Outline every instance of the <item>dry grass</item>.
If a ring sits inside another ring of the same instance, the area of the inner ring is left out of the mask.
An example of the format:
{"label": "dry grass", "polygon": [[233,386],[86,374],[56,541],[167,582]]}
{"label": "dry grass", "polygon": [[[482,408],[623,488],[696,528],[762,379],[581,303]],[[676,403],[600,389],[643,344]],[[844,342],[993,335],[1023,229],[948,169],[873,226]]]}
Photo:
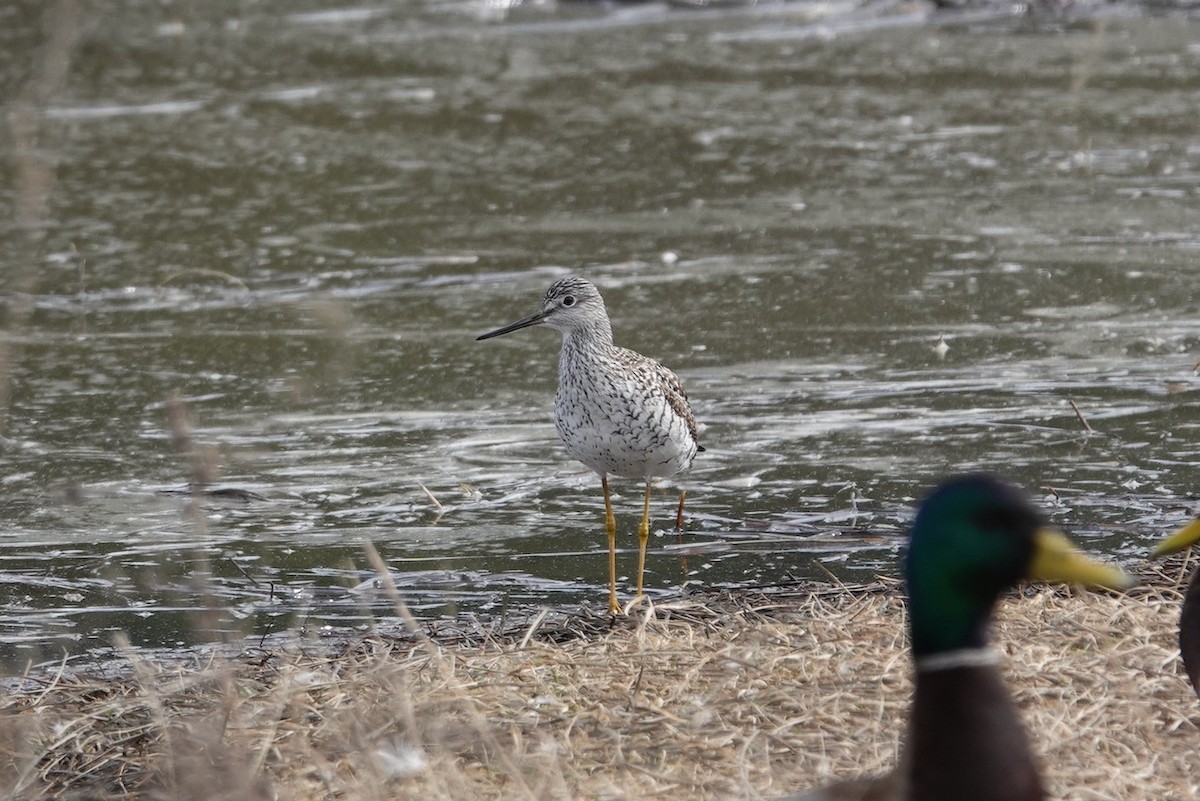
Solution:
{"label": "dry grass", "polygon": [[[587,615],[536,618],[533,626],[468,636],[445,627],[430,638],[366,638],[337,644],[299,641],[212,664],[170,670],[140,663],[129,677],[109,680],[51,677],[39,689],[6,697],[0,706],[0,792],[16,798],[419,798],[423,799],[726,798],[758,798],[891,767],[897,752],[910,689],[902,603],[893,584],[853,589],[824,588],[691,598],[639,611],[611,626],[606,617]],[[994,641],[1008,654],[1006,671],[1041,755],[1052,796],[1067,799],[1193,798],[1200,794],[1200,774],[1194,756],[1200,706],[1179,669],[1175,638],[1180,592],[1174,576],[1158,575],[1146,586],[1122,597],[1034,588],[1003,602]]]}

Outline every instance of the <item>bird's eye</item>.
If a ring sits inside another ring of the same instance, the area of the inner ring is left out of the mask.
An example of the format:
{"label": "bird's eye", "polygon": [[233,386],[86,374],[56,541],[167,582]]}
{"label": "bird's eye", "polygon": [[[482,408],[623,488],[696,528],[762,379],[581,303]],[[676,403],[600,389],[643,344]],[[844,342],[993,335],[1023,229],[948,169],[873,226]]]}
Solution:
{"label": "bird's eye", "polygon": [[575,305],[576,301],[575,297],[570,295],[566,295],[562,300],[562,306],[567,307],[571,307]]}

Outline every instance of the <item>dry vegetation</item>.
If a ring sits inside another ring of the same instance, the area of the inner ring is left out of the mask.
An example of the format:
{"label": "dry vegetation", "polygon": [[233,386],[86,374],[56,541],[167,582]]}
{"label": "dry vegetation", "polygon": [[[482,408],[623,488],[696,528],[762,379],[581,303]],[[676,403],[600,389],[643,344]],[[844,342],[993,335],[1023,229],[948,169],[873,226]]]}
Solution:
{"label": "dry vegetation", "polygon": [[[45,677],[36,688],[4,698],[0,712],[0,791],[14,798],[422,798],[648,798],[684,794],[689,798],[758,798],[891,767],[896,755],[910,688],[903,607],[895,584],[862,588],[812,588],[690,598],[639,610],[612,625],[604,615],[540,616],[529,626],[472,638],[444,627],[431,637],[366,637],[339,643],[300,641],[184,669],[137,663],[123,678]],[[1200,772],[1194,756],[1200,705],[1180,671],[1175,640],[1180,594],[1176,576],[1159,575],[1125,597],[1034,588],[1003,602],[994,639],[1008,656],[1006,670],[1042,758],[1053,797],[1069,799],[1191,799],[1200,795]]]}
{"label": "dry vegetation", "polygon": [[[164,667],[131,659],[130,671],[121,677],[60,674],[29,678],[0,701],[0,794],[7,798],[423,799],[760,798],[891,767],[896,755],[911,686],[902,605],[895,584],[860,588],[807,588],[764,593],[692,597],[635,612],[615,622],[586,612],[477,638],[449,630],[403,638],[365,637],[335,644],[300,639],[189,667]],[[1200,705],[1179,670],[1175,637],[1181,593],[1176,576],[1155,575],[1145,587],[1121,597],[1035,588],[1004,602],[994,640],[1008,655],[1006,671],[1042,757],[1052,795],[1064,799],[1191,799],[1200,796],[1200,769],[1194,756]],[[37,232],[54,175],[34,153],[36,113],[61,84],[78,29],[78,3],[60,0],[49,19],[46,54],[13,117],[15,159],[22,230]],[[40,238],[22,240],[15,287],[27,295],[33,289]],[[0,347],[0,412],[4,406],[11,353]],[[29,315],[18,308],[6,325],[18,334]]]}

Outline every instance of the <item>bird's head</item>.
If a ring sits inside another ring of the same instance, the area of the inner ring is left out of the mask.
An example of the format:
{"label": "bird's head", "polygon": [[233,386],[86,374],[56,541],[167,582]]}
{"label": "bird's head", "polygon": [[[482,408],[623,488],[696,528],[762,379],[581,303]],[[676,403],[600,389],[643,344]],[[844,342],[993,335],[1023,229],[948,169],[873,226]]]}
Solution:
{"label": "bird's head", "polygon": [[568,334],[579,331],[595,331],[611,340],[611,331],[603,299],[594,284],[580,277],[572,276],[555,281],[546,291],[540,311],[503,327],[479,336],[479,340],[500,336],[527,327],[544,324]]}
{"label": "bird's head", "polygon": [[955,478],[939,486],[923,501],[914,520],[905,567],[914,655],[984,646],[990,613],[999,594],[1024,578],[1119,588],[1129,584],[1121,570],[1091,560],[1075,549],[1062,534],[1048,527],[1040,514],[1017,489],[992,476],[975,475]]}

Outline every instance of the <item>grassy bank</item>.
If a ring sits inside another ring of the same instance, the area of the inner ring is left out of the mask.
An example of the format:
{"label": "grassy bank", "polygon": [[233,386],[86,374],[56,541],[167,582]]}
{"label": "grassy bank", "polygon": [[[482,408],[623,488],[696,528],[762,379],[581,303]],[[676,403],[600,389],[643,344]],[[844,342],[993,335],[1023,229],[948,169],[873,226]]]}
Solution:
{"label": "grassy bank", "polygon": [[[639,610],[615,622],[591,613],[545,615],[489,634],[449,628],[390,639],[369,636],[335,643],[300,640],[184,668],[137,662],[131,675],[113,680],[50,675],[31,691],[4,697],[0,711],[0,790],[6,797],[298,799],[392,799],[759,798],[889,768],[896,758],[911,685],[899,587],[883,583],[863,588],[806,587],[768,592],[698,596]],[[1145,577],[1141,587],[1122,597],[1035,587],[1003,602],[993,640],[1007,656],[1005,669],[1042,759],[1052,797],[1069,799],[1188,798],[1200,797],[1200,765],[1194,757],[1200,708],[1177,663],[1176,632],[1181,589],[1174,571]]]}

